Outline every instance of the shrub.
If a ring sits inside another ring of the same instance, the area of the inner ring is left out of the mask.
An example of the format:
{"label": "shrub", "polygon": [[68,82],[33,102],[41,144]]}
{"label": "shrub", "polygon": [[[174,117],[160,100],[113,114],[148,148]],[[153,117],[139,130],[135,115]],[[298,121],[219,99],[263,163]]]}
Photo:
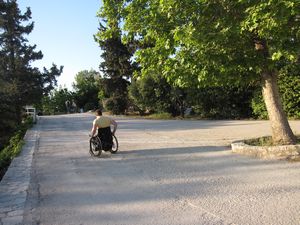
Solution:
{"label": "shrub", "polygon": [[152,119],[170,119],[174,118],[172,116],[172,114],[168,113],[154,113],[156,114],[152,114],[148,116],[147,117],[147,118]]}
{"label": "shrub", "polygon": [[112,96],[114,97],[109,98],[104,101],[104,108],[109,111],[116,115],[123,114],[124,114],[125,110],[127,107],[127,99],[121,96]]}
{"label": "shrub", "polygon": [[[245,140],[245,144],[247,144],[253,146],[274,146],[273,140],[271,136],[263,136],[265,137],[261,137]],[[298,134],[296,137],[296,144],[300,144],[300,137]]]}
{"label": "shrub", "polygon": [[196,115],[198,115],[203,118],[218,119],[231,119],[248,118],[252,116],[252,112],[250,103],[252,98],[254,89],[256,87],[250,86],[218,86],[206,87],[194,89],[190,89],[188,93],[188,104],[191,105]]}
{"label": "shrub", "polygon": [[[296,64],[294,65],[285,66],[285,67],[279,71],[278,82],[279,89],[284,110],[288,117],[298,119],[300,118],[300,77],[299,75],[300,65]],[[262,95],[261,90],[257,90],[254,95],[251,104],[253,110],[253,114],[258,118],[263,119],[267,119],[268,117],[266,108],[263,99]]]}
{"label": "shrub", "polygon": [[97,107],[97,105],[92,102],[89,102],[85,104],[83,108],[84,111],[86,112],[90,110],[95,110]]}
{"label": "shrub", "polygon": [[0,152],[0,178],[1,180],[4,174],[14,157],[16,157],[21,151],[22,147],[24,143],[23,138],[28,128],[32,126],[33,122],[32,118],[28,117],[19,127],[19,128],[15,134],[10,138],[8,145],[3,148]]}
{"label": "shrub", "polygon": [[253,112],[254,117],[260,119],[268,119],[268,115],[265,104],[263,100],[262,94],[260,89],[259,89],[255,91],[252,101],[251,100],[251,105]]}
{"label": "shrub", "polygon": [[279,88],[281,93],[284,110],[289,118],[295,118],[299,119],[300,117],[300,74],[299,69],[300,71],[300,65],[296,64],[298,65],[293,65],[287,66],[280,71],[279,78]]}

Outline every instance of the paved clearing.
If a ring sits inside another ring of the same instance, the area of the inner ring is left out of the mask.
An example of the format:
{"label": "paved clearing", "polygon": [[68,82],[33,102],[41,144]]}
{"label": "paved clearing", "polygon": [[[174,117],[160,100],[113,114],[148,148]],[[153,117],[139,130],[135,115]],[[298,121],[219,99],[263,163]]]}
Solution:
{"label": "paved clearing", "polygon": [[[257,225],[284,224],[289,225],[300,224],[300,163],[290,163],[283,161],[268,161],[232,154],[229,145],[232,140],[271,134],[269,124],[265,121],[161,121],[134,119],[124,117],[116,118],[119,124],[117,135],[121,151],[115,155],[105,154],[100,158],[92,158],[88,152],[88,134],[93,116],[88,114],[73,115],[42,117],[37,127],[39,131],[39,145],[34,158],[34,173],[30,196],[28,200],[26,214],[26,223],[46,225],[152,225],[189,225],[194,224],[219,225],[224,224]],[[293,129],[300,134],[300,122],[290,122]]]}

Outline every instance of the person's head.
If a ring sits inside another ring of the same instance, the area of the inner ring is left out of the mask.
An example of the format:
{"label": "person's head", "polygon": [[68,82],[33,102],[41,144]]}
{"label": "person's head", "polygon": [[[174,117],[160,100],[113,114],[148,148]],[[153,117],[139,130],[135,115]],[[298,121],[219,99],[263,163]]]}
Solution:
{"label": "person's head", "polygon": [[97,116],[102,116],[102,110],[101,109],[97,109],[95,112]]}

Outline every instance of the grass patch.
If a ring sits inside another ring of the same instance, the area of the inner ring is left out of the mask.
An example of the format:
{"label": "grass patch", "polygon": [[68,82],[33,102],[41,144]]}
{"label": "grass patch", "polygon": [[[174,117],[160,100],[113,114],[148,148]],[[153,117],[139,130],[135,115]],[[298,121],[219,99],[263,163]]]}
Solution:
{"label": "grass patch", "polygon": [[[245,144],[247,144],[253,146],[275,146],[275,145],[272,140],[272,137],[270,136],[264,136],[266,137],[262,137],[246,140],[245,139]],[[300,144],[300,136],[298,135],[296,136],[297,140],[296,144]]]}
{"label": "grass patch", "polygon": [[1,180],[10,164],[14,157],[15,158],[21,151],[22,147],[24,144],[23,138],[28,128],[29,128],[33,125],[33,121],[31,117],[30,117],[23,122],[25,123],[22,123],[14,134],[10,139],[8,145],[3,148],[0,152],[0,180]]}

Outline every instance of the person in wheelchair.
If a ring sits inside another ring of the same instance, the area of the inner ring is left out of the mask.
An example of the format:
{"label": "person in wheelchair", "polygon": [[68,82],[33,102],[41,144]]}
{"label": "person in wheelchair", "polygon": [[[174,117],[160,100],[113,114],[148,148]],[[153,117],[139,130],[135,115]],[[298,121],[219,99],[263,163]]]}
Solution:
{"label": "person in wheelchair", "polygon": [[[93,122],[93,126],[91,131],[91,135],[93,138],[98,128],[98,135],[101,141],[103,150],[107,151],[112,149],[113,139],[112,140],[112,135],[114,135],[117,129],[117,122],[113,119],[109,117],[105,116],[102,115],[102,111],[99,109],[97,110],[96,111],[96,118]],[[113,125],[113,129],[111,132],[111,125]]]}

